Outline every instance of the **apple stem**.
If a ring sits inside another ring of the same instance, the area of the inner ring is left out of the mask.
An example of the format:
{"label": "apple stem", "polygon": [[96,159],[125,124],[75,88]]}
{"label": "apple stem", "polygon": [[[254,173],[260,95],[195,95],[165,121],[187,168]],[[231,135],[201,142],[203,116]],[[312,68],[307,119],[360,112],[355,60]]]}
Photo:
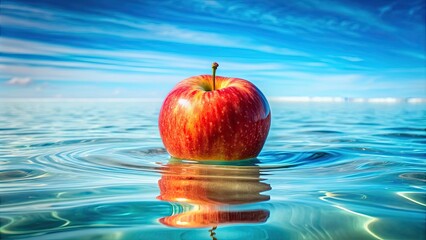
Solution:
{"label": "apple stem", "polygon": [[210,236],[212,239],[213,240],[217,240],[216,236],[215,238],[216,233],[214,232],[217,228],[217,226],[213,226],[212,229],[209,230],[210,234]]}
{"label": "apple stem", "polygon": [[213,75],[212,73],[213,83],[213,90],[217,89],[215,87],[215,81],[216,69],[218,68],[219,64],[215,62],[212,64]]}

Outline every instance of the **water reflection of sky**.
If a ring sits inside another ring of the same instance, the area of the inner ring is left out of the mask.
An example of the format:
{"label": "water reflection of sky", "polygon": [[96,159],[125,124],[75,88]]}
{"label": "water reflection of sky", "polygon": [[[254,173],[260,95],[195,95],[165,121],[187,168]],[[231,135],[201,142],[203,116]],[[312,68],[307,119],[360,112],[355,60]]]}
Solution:
{"label": "water reflection of sky", "polygon": [[172,160],[164,149],[158,132],[157,119],[161,102],[82,102],[32,102],[32,106],[19,102],[0,103],[0,222],[0,235],[2,239],[147,239],[214,239],[209,235],[220,239],[425,239],[424,143],[426,138],[423,120],[426,115],[425,104],[394,103],[291,103],[271,102],[272,127],[264,148],[257,159],[230,163],[207,162],[202,164],[194,162]]}

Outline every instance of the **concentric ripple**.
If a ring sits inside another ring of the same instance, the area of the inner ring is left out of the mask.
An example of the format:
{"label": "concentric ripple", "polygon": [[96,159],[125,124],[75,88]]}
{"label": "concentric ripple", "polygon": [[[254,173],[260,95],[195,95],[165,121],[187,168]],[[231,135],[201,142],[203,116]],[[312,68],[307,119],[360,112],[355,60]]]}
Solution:
{"label": "concentric ripple", "polygon": [[260,162],[260,166],[265,169],[283,168],[298,167],[306,167],[325,166],[329,164],[336,164],[339,162],[341,155],[340,153],[331,151],[305,152],[278,152],[280,151],[273,152],[265,151],[260,154],[258,158]]}
{"label": "concentric ripple", "polygon": [[167,162],[169,157],[164,148],[140,148],[140,143],[134,143],[135,139],[94,139],[83,141],[67,141],[72,144],[66,144],[62,142],[49,147],[44,146],[43,154],[31,156],[29,160],[34,163],[45,167],[54,169],[65,172],[81,172],[93,174],[100,174],[110,176],[118,174],[139,174],[142,172],[158,172],[159,168],[159,163]]}
{"label": "concentric ripple", "polygon": [[255,159],[231,162],[175,160],[169,156],[161,141],[158,131],[157,118],[161,103],[0,103],[0,239],[7,239],[212,239],[289,239],[425,239],[425,179],[426,173],[425,126],[422,120],[426,117],[426,105],[406,104],[384,105],[348,103],[320,104],[306,104],[271,102],[272,124],[268,139],[261,154]]}
{"label": "concentric ripple", "polygon": [[11,182],[29,180],[33,180],[39,178],[41,178],[48,173],[43,170],[39,169],[28,169],[20,168],[18,169],[6,169],[0,170],[0,182]]}

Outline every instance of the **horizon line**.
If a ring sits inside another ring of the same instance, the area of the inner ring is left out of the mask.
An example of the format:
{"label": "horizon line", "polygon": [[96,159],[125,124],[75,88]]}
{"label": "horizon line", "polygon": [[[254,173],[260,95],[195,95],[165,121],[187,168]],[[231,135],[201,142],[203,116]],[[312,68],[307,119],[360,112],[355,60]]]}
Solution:
{"label": "horizon line", "polygon": [[[312,97],[306,96],[302,97],[284,96],[278,97],[267,97],[267,100],[271,102],[309,102],[340,103],[344,102],[361,103],[426,103],[426,98],[414,97],[397,98],[393,97],[372,97],[368,98],[356,97]],[[9,98],[0,98],[0,102],[162,102],[164,98],[98,98],[71,98],[61,97],[39,98],[25,98],[19,97],[17,98],[11,97]]]}

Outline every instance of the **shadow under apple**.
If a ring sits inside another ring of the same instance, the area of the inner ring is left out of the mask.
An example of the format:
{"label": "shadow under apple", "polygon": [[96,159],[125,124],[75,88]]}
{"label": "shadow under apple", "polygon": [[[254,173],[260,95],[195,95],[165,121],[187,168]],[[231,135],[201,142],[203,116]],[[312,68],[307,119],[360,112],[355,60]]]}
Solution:
{"label": "shadow under apple", "polygon": [[269,210],[258,209],[239,211],[231,210],[233,205],[253,203],[269,200],[270,196],[261,194],[265,191],[271,190],[270,185],[262,181],[259,167],[255,165],[247,166],[219,165],[194,164],[179,162],[171,162],[163,167],[161,179],[158,182],[160,190],[160,194],[157,199],[164,201],[189,204],[192,206],[191,210],[182,212],[159,219],[162,224],[173,227],[188,228],[215,227],[222,224],[245,223],[261,223],[266,221],[269,216]]}

